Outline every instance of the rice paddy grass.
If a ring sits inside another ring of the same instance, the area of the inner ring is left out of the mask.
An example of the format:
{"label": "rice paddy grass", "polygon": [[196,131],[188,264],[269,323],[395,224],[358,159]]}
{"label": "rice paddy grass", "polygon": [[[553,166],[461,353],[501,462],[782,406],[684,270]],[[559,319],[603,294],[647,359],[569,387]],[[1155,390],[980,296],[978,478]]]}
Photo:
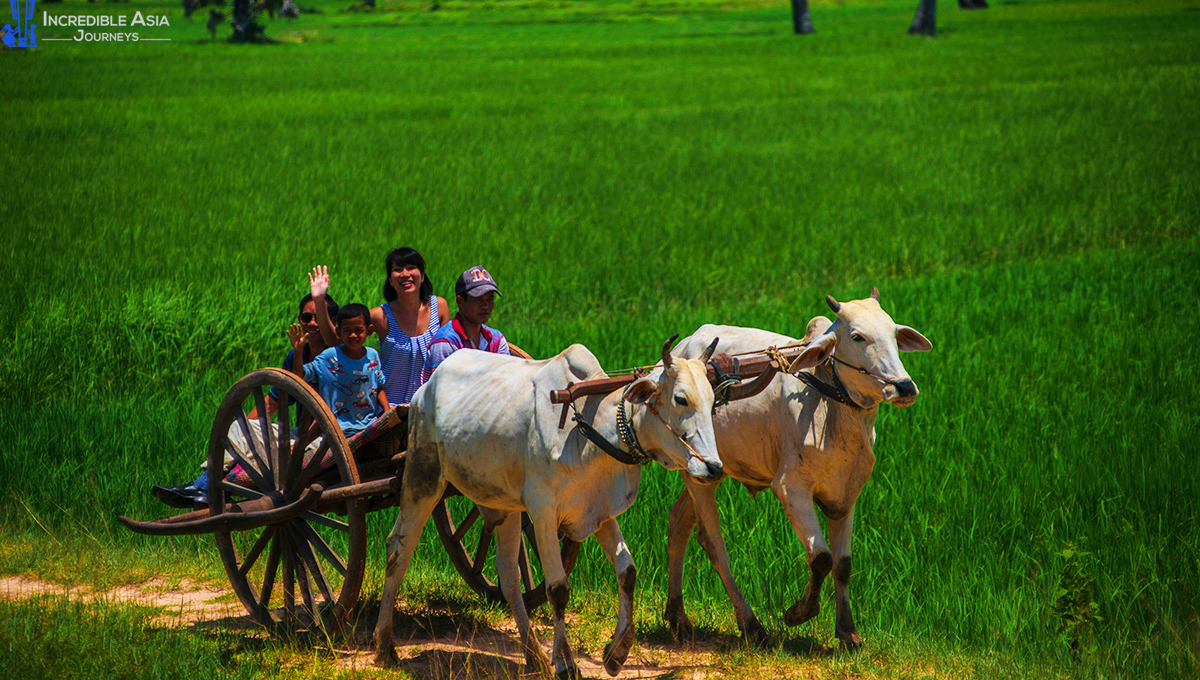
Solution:
{"label": "rice paddy grass", "polygon": [[[114,517],[161,515],[148,487],[194,477],[218,401],[238,376],[279,362],[308,268],[329,265],[337,300],[379,304],[385,252],[405,244],[424,253],[436,292],[452,300],[453,277],[475,263],[487,265],[504,292],[492,322],[537,358],[580,341],[612,369],[653,362],[665,337],[714,321],[800,335],[811,316],[828,313],[822,297],[861,298],[875,285],[892,317],[925,333],[935,351],[904,358],[923,395],[913,409],[880,411],[875,472],[856,509],[852,598],[869,659],[930,658],[942,675],[1194,677],[1200,670],[1200,476],[1195,475],[1200,201],[1200,7],[1190,0],[998,0],[987,12],[962,12],[944,2],[936,40],[905,35],[916,4],[895,0],[813,3],[814,36],[791,36],[788,5],[772,1],[736,2],[382,2],[373,13],[315,0],[298,21],[264,20],[276,44],[248,46],[210,40],[201,16],[189,23],[177,5],[148,0],[38,5],[47,13],[166,13],[171,26],[143,30],[163,43],[46,43],[36,50],[0,50],[0,176],[3,180],[0,353],[0,572],[103,584],[170,570],[224,579],[210,540],[134,537]],[[718,496],[735,575],[780,646],[754,663],[800,655],[796,645],[832,640],[832,597],[814,623],[787,630],[781,612],[803,593],[804,554],[775,500],[726,482]],[[663,637],[666,512],[683,487],[673,473],[652,469],[621,525],[638,564],[643,646]],[[684,593],[701,632],[736,634],[722,586],[699,549],[691,550]],[[572,581],[578,606],[606,626],[616,614],[612,571],[596,546],[586,546]],[[457,579],[431,532],[416,555],[408,596]],[[377,598],[391,511],[372,516],[366,599]],[[1071,619],[1062,590],[1096,603],[1095,615]],[[906,660],[893,675],[915,674]]]}

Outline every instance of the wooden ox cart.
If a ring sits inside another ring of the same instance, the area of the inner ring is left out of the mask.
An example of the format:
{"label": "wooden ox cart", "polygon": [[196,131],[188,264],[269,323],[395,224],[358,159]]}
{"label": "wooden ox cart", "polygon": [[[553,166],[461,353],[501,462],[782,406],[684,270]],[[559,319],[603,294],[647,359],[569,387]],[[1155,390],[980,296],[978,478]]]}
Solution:
{"label": "wooden ox cart", "polygon": [[[211,430],[207,456],[208,470],[225,470],[228,458],[236,465],[218,484],[210,475],[208,507],[148,522],[118,518],[131,531],[155,536],[213,534],[233,590],[252,618],[266,627],[339,629],[360,596],[366,561],[366,513],[398,506],[408,429],[408,405],[393,406],[368,429],[347,439],[318,393],[296,375],[273,367],[254,371],[236,382],[222,400]],[[435,527],[452,564],[472,589],[494,602],[503,602],[503,595],[486,568],[495,528],[480,520],[480,510],[451,488],[432,514]],[[710,363],[709,375],[722,399],[743,398],[759,392],[801,347],[790,347],[736,359],[720,354]],[[519,564],[526,607],[531,609],[547,601],[546,590],[541,578],[534,533],[527,518]],[[647,369],[635,369],[628,375],[572,384],[549,395],[553,403],[563,404],[562,426],[574,398],[607,393],[629,384]],[[580,545],[566,540],[560,547],[564,567],[570,572]],[[269,417],[264,390],[276,389],[278,410]],[[521,349],[510,345],[513,355],[529,358]],[[737,376],[758,376],[743,384]]]}

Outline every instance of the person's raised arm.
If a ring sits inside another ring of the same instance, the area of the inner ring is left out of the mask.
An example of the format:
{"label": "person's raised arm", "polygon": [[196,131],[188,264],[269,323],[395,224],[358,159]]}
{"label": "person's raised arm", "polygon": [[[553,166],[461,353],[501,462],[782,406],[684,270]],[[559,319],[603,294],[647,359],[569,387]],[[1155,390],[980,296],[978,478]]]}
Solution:
{"label": "person's raised arm", "polygon": [[[288,338],[289,342],[293,348],[293,357],[292,364],[288,369],[293,373],[297,375],[303,380],[304,374],[303,349],[306,341],[305,334],[301,325],[297,323],[292,323],[288,330]],[[317,305],[318,309],[322,308],[323,302]]]}
{"label": "person's raised arm", "polygon": [[310,289],[314,303],[316,316],[321,335],[325,345],[331,347],[340,344],[334,325],[328,314],[326,298],[330,285],[327,267],[323,265],[318,265],[309,273]]}

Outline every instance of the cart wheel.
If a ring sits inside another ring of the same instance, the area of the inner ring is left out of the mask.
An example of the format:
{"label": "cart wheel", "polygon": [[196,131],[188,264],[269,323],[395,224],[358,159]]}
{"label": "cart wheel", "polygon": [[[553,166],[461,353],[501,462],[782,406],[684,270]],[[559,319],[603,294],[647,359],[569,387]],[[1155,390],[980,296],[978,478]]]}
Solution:
{"label": "cart wheel", "polygon": [[[490,558],[495,552],[494,527],[482,521],[478,506],[451,488],[435,508],[432,516],[439,536],[453,565],[471,589],[496,603],[505,603],[503,594],[495,579],[495,571]],[[526,609],[536,608],[547,601],[546,589],[534,530],[528,514],[522,513],[522,545],[517,557]],[[580,543],[569,540],[560,540],[560,555],[566,574],[571,573],[580,549]]]}
{"label": "cart wheel", "polygon": [[[351,451],[334,417],[318,394],[299,378],[284,370],[269,368],[252,372],[234,384],[221,403],[210,436],[207,467],[211,472],[225,469],[226,460],[232,459],[234,469],[216,484],[210,474],[209,506],[212,517],[236,510],[225,503],[270,497],[275,508],[293,502],[314,483],[321,484],[325,493],[360,481]],[[365,499],[356,499],[334,503],[319,501],[311,511],[279,523],[243,531],[215,533],[216,541],[232,586],[250,615],[263,626],[288,630],[319,627],[333,633],[339,629],[358,600],[365,567]],[[277,413],[268,418],[265,393],[273,387],[279,396]]]}

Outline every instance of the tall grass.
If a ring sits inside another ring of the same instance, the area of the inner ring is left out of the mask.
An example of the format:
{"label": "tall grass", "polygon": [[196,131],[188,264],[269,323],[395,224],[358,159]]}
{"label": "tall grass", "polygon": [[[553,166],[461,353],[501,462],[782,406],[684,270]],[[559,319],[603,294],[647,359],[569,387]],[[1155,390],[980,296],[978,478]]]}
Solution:
{"label": "tall grass", "polygon": [[[854,600],[860,628],[877,648],[960,646],[1079,673],[1195,675],[1200,646],[1198,484],[1189,464],[1196,445],[1197,272],[1200,162],[1194,107],[1200,93],[1200,18],[1184,1],[998,3],[987,13],[942,12],[940,40],[905,37],[913,6],[896,0],[814,8],[817,36],[792,37],[784,4],[727,7],[601,3],[547,9],[466,3],[438,12],[341,13],[339,3],[315,3],[327,13],[269,27],[281,39],[301,31],[318,41],[251,49],[206,41],[203,27],[147,0],[128,6],[170,13],[169,44],[118,45],[51,43],[35,52],[0,52],[7,94],[0,102],[0,175],[7,181],[1,228],[1,354],[0,569],[79,579],[182,562],[221,579],[214,552],[202,538],[146,539],[119,530],[113,516],[160,514],[147,487],[194,475],[220,395],[244,372],[278,363],[307,267],[329,264],[338,300],[378,303],[383,254],[399,244],[421,249],[440,295],[467,265],[485,263],[505,292],[493,322],[537,357],[582,341],[612,368],[652,362],[664,337],[718,321],[799,334],[827,292],[849,300],[879,285],[886,309],[933,340],[934,353],[904,357],[923,394],[915,408],[880,413],[876,471],[856,510]],[[801,631],[784,631],[779,613],[803,592],[803,553],[774,500],[725,484],[719,497],[738,579],[763,620],[781,635],[832,636],[832,607]],[[643,601],[655,608],[665,585],[665,515],[682,487],[673,475],[653,469],[622,525],[640,568]],[[1096,579],[1098,651],[1076,658],[1057,631],[1056,597],[1067,543],[1092,553],[1080,566]],[[691,553],[686,594],[698,621],[732,631],[724,593],[699,550]],[[576,572],[576,590],[612,592],[606,560],[589,546]],[[414,565],[431,578],[454,578],[438,546],[427,539]],[[381,573],[382,541],[394,514],[372,517],[373,575]],[[51,12],[107,11],[67,2]]]}

